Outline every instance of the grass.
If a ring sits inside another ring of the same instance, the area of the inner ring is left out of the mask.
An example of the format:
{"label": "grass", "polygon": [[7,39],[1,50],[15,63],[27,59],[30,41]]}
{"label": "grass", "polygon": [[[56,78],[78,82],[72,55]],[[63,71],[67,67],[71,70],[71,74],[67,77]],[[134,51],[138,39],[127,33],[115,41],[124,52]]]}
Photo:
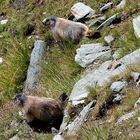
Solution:
{"label": "grass", "polygon": [[[27,2],[27,5],[24,9],[18,10],[13,9],[12,4],[13,0],[0,0],[0,13],[7,13],[3,16],[8,19],[8,24],[4,25],[0,25],[0,36],[2,36],[0,39],[0,55],[2,55],[4,62],[0,66],[0,107],[8,110],[3,112],[4,116],[0,114],[0,127],[1,125],[0,134],[0,139],[4,140],[8,139],[18,133],[18,135],[21,139],[30,139],[31,136],[26,125],[20,122],[21,119],[18,114],[18,107],[9,108],[4,105],[9,103],[14,95],[23,88],[25,78],[26,78],[27,69],[29,64],[29,60],[31,52],[30,46],[33,46],[34,39],[28,39],[24,32],[27,30],[29,23],[35,25],[35,29],[32,34],[32,36],[38,35],[43,40],[47,41],[49,34],[48,30],[42,25],[42,20],[46,17],[50,15],[54,15],[60,17],[68,18],[70,14],[70,9],[74,3],[78,2],[78,0],[70,0],[72,1],[64,0],[50,0],[48,1],[42,0],[42,4],[40,0],[31,0]],[[74,85],[80,78],[83,70],[74,60],[76,49],[80,47],[80,45],[74,45],[70,43],[65,44],[57,45],[52,45],[50,49],[43,60],[43,68],[39,82],[39,87],[37,95],[42,96],[57,98],[63,92],[67,92],[69,95]],[[134,123],[134,126],[138,127],[138,122],[133,119],[130,122],[130,127],[128,122],[125,123],[124,126],[120,126],[113,128],[111,125],[122,115],[132,110],[135,102],[138,99],[139,95],[138,89],[129,88],[125,98],[120,105],[114,106],[107,111],[107,118],[109,119],[103,118],[103,119],[112,121],[110,123],[106,122],[99,125],[100,120],[96,120],[97,115],[100,109],[106,102],[111,93],[109,89],[105,89],[102,93],[99,93],[100,89],[98,88],[94,89],[90,89],[90,93],[89,100],[93,99],[97,99],[97,104],[92,114],[91,121],[86,123],[73,139],[89,140],[94,139],[101,139],[105,140],[111,137],[117,140],[118,134],[122,129],[123,137],[121,138],[127,139],[128,137],[126,133],[130,131],[125,131],[125,127],[128,126],[131,133],[133,130],[131,125]],[[116,38],[112,46],[112,51],[114,51],[121,47],[121,57],[139,48],[140,43],[139,39],[135,37],[132,25],[132,21],[133,17],[139,15],[140,13],[137,1],[128,0],[125,8],[120,10],[116,10],[115,6],[111,9],[108,10],[105,14],[107,18],[118,12],[121,15],[128,14],[129,18],[122,23],[121,23],[116,27],[112,29],[108,27],[101,29],[101,38],[93,40],[85,38],[81,43],[97,43],[97,42],[105,44],[104,39],[105,35],[111,34]],[[103,14],[99,11],[99,7],[106,1],[102,0],[97,0],[93,2],[92,0],[83,0],[84,3],[95,9],[97,14]],[[36,139],[52,139],[53,136],[50,134],[40,134],[36,133]],[[16,120],[19,126],[18,132],[15,128],[11,128],[10,125],[13,120]],[[131,139],[139,139],[139,134],[134,134]],[[113,0],[114,5],[118,4],[118,0]],[[96,27],[91,28],[93,31]],[[139,71],[139,67],[138,67],[136,71]],[[44,14],[42,13],[47,12]]]}

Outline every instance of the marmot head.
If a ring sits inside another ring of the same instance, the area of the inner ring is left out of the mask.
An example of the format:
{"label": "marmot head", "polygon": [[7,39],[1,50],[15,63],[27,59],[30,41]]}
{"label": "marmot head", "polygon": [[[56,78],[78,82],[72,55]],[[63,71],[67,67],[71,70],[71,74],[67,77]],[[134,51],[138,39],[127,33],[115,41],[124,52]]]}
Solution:
{"label": "marmot head", "polygon": [[17,95],[13,97],[14,103],[15,101],[18,105],[23,106],[26,100],[27,100],[27,96],[24,94],[21,93],[17,94]]}
{"label": "marmot head", "polygon": [[43,22],[44,25],[50,27],[54,27],[56,23],[57,18],[54,16],[49,16],[49,17],[44,19]]}

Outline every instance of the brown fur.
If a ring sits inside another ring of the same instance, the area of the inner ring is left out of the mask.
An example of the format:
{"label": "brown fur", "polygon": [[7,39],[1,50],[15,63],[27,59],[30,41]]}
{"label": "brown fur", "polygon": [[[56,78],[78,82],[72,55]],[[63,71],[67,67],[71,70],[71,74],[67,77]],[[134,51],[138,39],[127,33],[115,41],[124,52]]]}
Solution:
{"label": "brown fur", "polygon": [[[53,17],[49,17],[43,20],[43,24],[49,27],[55,40],[57,41],[61,41],[70,40],[74,43],[79,43],[83,37],[88,36],[89,36],[89,28],[85,25],[81,23],[75,22],[62,18]],[[54,23],[51,27],[50,24],[52,23],[51,21],[55,22]],[[49,20],[50,22],[50,23],[49,25]]]}
{"label": "brown fur", "polygon": [[46,122],[54,119],[58,117],[63,115],[63,110],[64,102],[62,100],[58,100],[58,101],[54,99],[50,98],[43,97],[31,96],[21,95],[23,94],[19,95],[18,95],[14,98],[22,107],[23,113],[24,111],[25,119],[28,123],[29,122],[33,121],[35,118],[42,121],[46,121]]}

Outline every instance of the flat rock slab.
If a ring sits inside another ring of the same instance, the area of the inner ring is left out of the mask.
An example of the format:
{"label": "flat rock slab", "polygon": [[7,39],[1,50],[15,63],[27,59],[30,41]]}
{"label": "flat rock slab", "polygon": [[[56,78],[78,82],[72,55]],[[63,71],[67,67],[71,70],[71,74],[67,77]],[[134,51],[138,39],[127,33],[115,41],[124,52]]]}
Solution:
{"label": "flat rock slab", "polygon": [[31,54],[30,62],[29,67],[27,73],[27,78],[25,83],[25,87],[23,91],[25,92],[29,92],[35,89],[37,85],[37,81],[38,82],[41,71],[43,57],[45,53],[46,49],[46,44],[45,42],[41,40],[37,40],[34,45],[34,48]]}
{"label": "flat rock slab", "polygon": [[90,71],[90,72],[75,84],[69,99],[69,101],[71,101],[73,105],[80,104],[78,103],[84,102],[84,99],[88,96],[89,92],[89,88],[94,88],[98,86],[104,86],[108,83],[111,82],[112,78],[116,76],[123,76],[124,74],[125,73],[132,68],[138,65],[140,65],[140,49],[139,49],[127,55],[117,61],[116,62],[115,67],[114,64],[111,60],[109,61],[104,62],[100,67],[95,70]]}
{"label": "flat rock slab", "polygon": [[102,61],[106,60],[111,57],[111,51],[109,46],[105,46],[105,48],[102,44],[98,43],[96,44],[87,44],[81,45],[81,47],[76,50],[77,54],[76,53],[75,59],[76,63],[77,63],[81,66],[85,68],[86,67],[90,64],[98,61]]}
{"label": "flat rock slab", "polygon": [[137,17],[133,19],[133,24],[134,32],[136,36],[136,37],[140,38],[140,16]]}
{"label": "flat rock slab", "polygon": [[76,4],[72,6],[71,11],[71,13],[75,16],[76,20],[78,20],[85,17],[89,15],[91,15],[95,13],[95,10],[94,10],[88,6],[81,2],[80,2],[76,3]]}
{"label": "flat rock slab", "polygon": [[119,14],[118,13],[110,17],[99,26],[98,26],[96,30],[100,30],[100,29],[109,25],[117,18]]}

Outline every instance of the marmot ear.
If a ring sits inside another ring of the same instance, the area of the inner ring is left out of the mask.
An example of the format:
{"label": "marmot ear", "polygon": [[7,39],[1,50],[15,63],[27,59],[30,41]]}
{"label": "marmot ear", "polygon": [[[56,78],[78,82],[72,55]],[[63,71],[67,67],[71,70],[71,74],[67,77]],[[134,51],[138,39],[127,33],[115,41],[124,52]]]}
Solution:
{"label": "marmot ear", "polygon": [[62,93],[59,98],[59,100],[62,102],[66,102],[64,101],[68,100],[68,97],[66,93]]}

